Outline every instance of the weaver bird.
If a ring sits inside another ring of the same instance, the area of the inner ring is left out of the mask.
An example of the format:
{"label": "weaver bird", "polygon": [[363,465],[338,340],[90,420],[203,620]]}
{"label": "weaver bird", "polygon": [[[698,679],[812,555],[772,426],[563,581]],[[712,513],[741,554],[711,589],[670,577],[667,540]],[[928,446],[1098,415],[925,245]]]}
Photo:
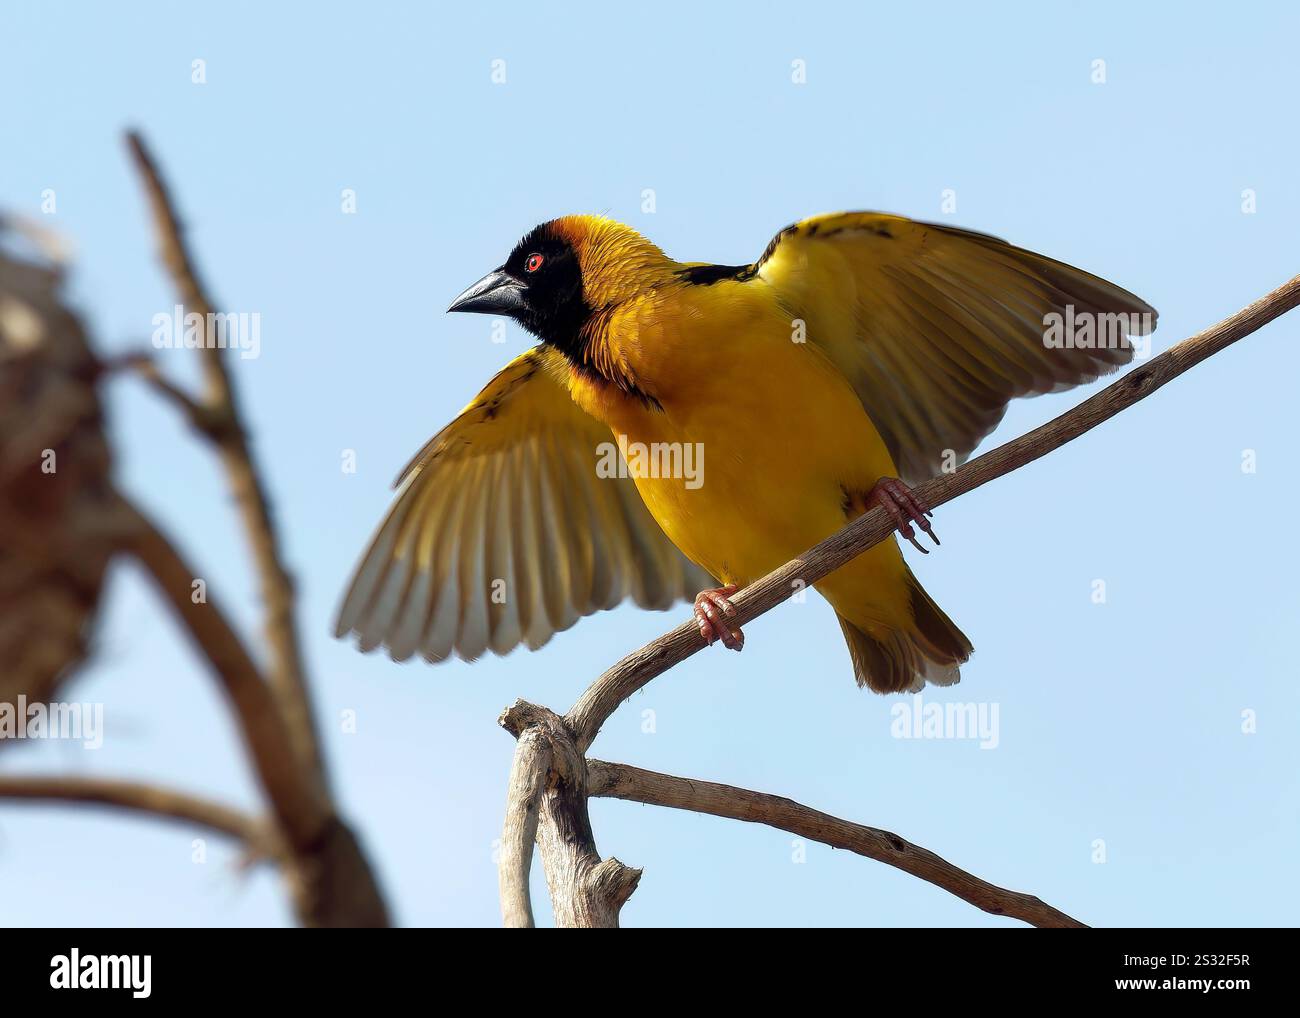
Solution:
{"label": "weaver bird", "polygon": [[[579,215],[546,222],[525,235],[502,265],[459,295],[448,310],[510,316],[542,342],[507,365],[463,412],[421,450],[399,478],[399,495],[358,568],[337,620],[338,635],[356,631],[363,651],[385,644],[394,659],[504,654],[522,642],[534,649],[587,614],[631,598],[644,607],[664,608],[693,594],[701,637],[739,650],[743,642],[728,595],[795,557],[878,503],[917,547],[916,527],[935,540],[927,509],[908,487],[960,462],[998,424],[1011,398],[1066,389],[1114,370],[1133,356],[1126,334],[1148,332],[1156,312],[1132,293],[1078,269],[988,236],[879,213],[859,212],[813,217],[783,229],[754,263],[739,266],[676,262],[635,231],[610,219]],[[920,586],[891,538],[815,584],[837,612],[858,684],[885,693],[956,682],[973,645]],[[614,445],[619,449],[703,450],[698,478],[656,469],[599,470]],[[1117,342],[1055,343],[1046,338],[1052,314],[1076,323],[1092,316],[1124,326]]]}

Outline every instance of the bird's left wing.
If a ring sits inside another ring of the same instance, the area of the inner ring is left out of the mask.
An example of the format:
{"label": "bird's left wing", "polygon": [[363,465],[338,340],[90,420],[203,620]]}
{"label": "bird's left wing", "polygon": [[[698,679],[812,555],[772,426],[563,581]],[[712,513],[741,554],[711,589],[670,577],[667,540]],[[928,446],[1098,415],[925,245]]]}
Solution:
{"label": "bird's left wing", "polygon": [[[1085,271],[982,234],[870,211],[812,217],[784,229],[743,275],[766,282],[792,317],[803,320],[808,344],[820,348],[852,384],[889,449],[904,480],[915,483],[936,474],[947,453],[958,463],[998,424],[1011,398],[1059,390],[1092,380],[1132,359],[1132,347],[1121,337],[1154,329],[1156,310],[1130,292]],[[1058,337],[1072,323],[1088,324],[1075,345],[1054,345],[1050,324],[1059,321]]]}
{"label": "bird's left wing", "polygon": [[361,561],[338,616],[336,636],[356,632],[363,651],[385,644],[394,660],[404,660],[418,653],[431,662],[456,654],[470,661],[489,649],[501,655],[523,642],[534,650],[587,614],[616,605],[630,595],[640,607],[663,609],[714,582],[674,547],[648,512],[630,478],[597,474],[601,443],[613,443],[609,430],[574,404],[563,381],[563,358],[540,345],[509,363],[464,411],[424,447],[399,478],[397,499]]}

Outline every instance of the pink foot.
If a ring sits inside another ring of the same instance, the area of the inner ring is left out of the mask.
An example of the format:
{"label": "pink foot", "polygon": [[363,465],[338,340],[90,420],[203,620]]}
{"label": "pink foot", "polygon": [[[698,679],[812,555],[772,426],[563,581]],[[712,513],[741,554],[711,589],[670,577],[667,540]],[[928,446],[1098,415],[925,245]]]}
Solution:
{"label": "pink foot", "polygon": [[893,520],[900,534],[908,540],[922,553],[928,554],[928,550],[919,543],[911,524],[916,523],[938,546],[940,542],[926,517],[933,516],[929,508],[910,488],[897,478],[884,477],[877,481],[867,498],[868,505],[879,505],[885,508]]}
{"label": "pink foot", "polygon": [[738,588],[734,583],[722,587],[703,591],[697,594],[694,603],[694,614],[700,633],[706,644],[711,646],[715,640],[721,640],[726,648],[738,651],[743,650],[744,636],[740,628],[730,626],[726,620],[737,613],[727,596],[735,593]]}

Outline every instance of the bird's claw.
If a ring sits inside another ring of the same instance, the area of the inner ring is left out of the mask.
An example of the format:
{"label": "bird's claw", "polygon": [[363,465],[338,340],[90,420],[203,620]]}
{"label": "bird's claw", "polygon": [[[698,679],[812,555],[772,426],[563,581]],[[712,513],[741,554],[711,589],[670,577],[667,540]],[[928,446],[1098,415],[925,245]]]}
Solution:
{"label": "bird's claw", "polygon": [[733,627],[726,620],[735,616],[736,610],[728,597],[739,589],[734,583],[722,587],[703,591],[697,594],[694,603],[694,614],[701,636],[710,647],[716,639],[729,649],[740,651],[744,644],[744,635],[739,626]]}
{"label": "bird's claw", "polygon": [[912,525],[914,523],[929,536],[936,546],[941,544],[929,521],[933,514],[926,503],[899,479],[886,477],[878,480],[869,495],[868,503],[882,506],[890,516],[900,534],[923,554],[929,554],[928,550],[919,543]]}

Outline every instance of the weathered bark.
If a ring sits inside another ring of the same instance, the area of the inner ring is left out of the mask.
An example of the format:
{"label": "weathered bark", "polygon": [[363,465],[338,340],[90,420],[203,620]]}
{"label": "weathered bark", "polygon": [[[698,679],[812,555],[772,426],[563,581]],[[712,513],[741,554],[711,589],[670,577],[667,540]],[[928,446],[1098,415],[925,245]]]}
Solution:
{"label": "weathered bark", "polygon": [[528,830],[535,832],[558,927],[618,927],[620,909],[635,889],[642,871],[628,867],[613,858],[602,860],[597,851],[587,809],[586,764],[563,720],[547,709],[520,700],[502,713],[498,723],[518,739],[510,783],[511,794],[500,863],[503,915],[506,926],[533,926],[528,881],[533,846]]}
{"label": "weathered bark", "polygon": [[551,770],[552,754],[547,734],[538,727],[524,729],[519,735],[507,796],[506,817],[499,855],[499,891],[504,925],[508,928],[531,928],[535,926],[529,887],[533,849],[537,836],[540,807]]}

